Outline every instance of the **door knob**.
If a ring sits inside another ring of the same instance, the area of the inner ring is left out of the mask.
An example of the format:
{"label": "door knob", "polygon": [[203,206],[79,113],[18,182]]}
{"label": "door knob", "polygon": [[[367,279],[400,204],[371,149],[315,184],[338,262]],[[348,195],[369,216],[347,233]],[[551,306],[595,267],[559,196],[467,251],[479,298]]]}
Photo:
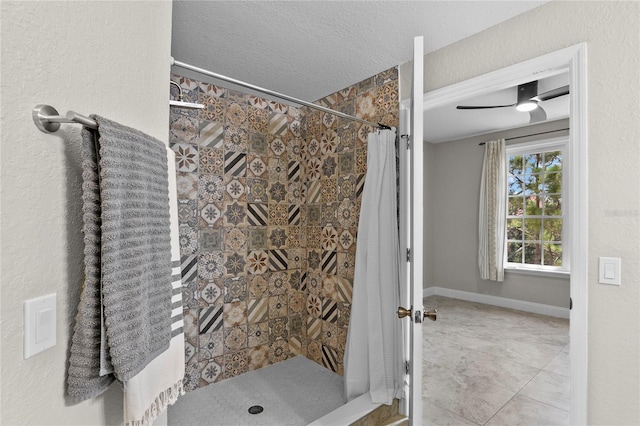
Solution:
{"label": "door knob", "polygon": [[398,307],[397,313],[398,317],[399,318],[403,318],[408,316],[411,317],[412,311],[411,309],[406,309],[402,307]]}
{"label": "door knob", "polygon": [[424,319],[428,319],[427,318],[433,321],[436,321],[437,317],[437,309],[433,309],[433,310],[426,312],[424,312]]}

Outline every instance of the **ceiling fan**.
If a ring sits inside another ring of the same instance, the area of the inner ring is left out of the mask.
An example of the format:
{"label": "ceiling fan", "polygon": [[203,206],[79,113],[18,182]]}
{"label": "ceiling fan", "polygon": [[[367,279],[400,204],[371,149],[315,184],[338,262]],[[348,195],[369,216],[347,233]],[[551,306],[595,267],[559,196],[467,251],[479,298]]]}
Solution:
{"label": "ceiling fan", "polygon": [[569,86],[567,85],[539,94],[538,93],[538,80],[519,85],[517,92],[517,103],[506,105],[482,106],[457,106],[456,108],[462,110],[490,109],[495,108],[516,107],[517,111],[529,112],[530,116],[530,124],[533,123],[546,120],[547,116],[545,111],[539,103],[562,96],[569,94]]}

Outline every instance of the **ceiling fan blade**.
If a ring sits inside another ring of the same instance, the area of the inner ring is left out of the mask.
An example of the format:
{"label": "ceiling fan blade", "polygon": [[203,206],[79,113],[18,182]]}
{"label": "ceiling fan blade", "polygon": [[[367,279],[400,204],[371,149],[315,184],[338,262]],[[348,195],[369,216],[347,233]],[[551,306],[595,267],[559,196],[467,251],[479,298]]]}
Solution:
{"label": "ceiling fan blade", "polygon": [[530,117],[530,122],[528,123],[532,124],[538,122],[545,121],[547,118],[546,112],[544,110],[539,104],[538,107],[531,111],[529,111]]}
{"label": "ceiling fan blade", "polygon": [[506,105],[486,106],[458,106],[455,108],[462,110],[467,110],[484,109],[501,108],[508,107],[512,107],[516,105],[517,104],[509,104],[511,105]]}
{"label": "ceiling fan blade", "polygon": [[532,98],[532,100],[543,101],[552,99],[569,94],[569,86],[567,85],[562,87],[545,92],[538,95]]}

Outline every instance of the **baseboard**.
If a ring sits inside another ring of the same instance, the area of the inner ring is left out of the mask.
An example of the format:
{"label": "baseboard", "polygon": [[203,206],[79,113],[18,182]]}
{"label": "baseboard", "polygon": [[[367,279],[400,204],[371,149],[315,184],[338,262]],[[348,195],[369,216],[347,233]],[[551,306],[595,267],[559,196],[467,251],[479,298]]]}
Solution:
{"label": "baseboard", "polygon": [[423,297],[436,295],[485,304],[507,308],[556,317],[565,319],[569,319],[570,313],[569,308],[564,308],[532,302],[525,301],[489,295],[438,287],[430,287],[423,289]]}

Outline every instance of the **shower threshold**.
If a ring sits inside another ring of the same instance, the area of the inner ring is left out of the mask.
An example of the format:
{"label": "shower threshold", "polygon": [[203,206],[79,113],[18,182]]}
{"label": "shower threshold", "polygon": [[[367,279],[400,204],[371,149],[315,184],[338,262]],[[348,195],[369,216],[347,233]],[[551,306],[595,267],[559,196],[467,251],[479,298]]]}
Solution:
{"label": "shower threshold", "polygon": [[[344,404],[343,378],[303,356],[299,356],[279,363],[191,391],[177,401],[168,411],[168,426],[220,425],[304,426],[320,418]],[[254,412],[259,411],[255,406],[259,406],[264,409],[257,414],[250,414],[249,408]]]}

